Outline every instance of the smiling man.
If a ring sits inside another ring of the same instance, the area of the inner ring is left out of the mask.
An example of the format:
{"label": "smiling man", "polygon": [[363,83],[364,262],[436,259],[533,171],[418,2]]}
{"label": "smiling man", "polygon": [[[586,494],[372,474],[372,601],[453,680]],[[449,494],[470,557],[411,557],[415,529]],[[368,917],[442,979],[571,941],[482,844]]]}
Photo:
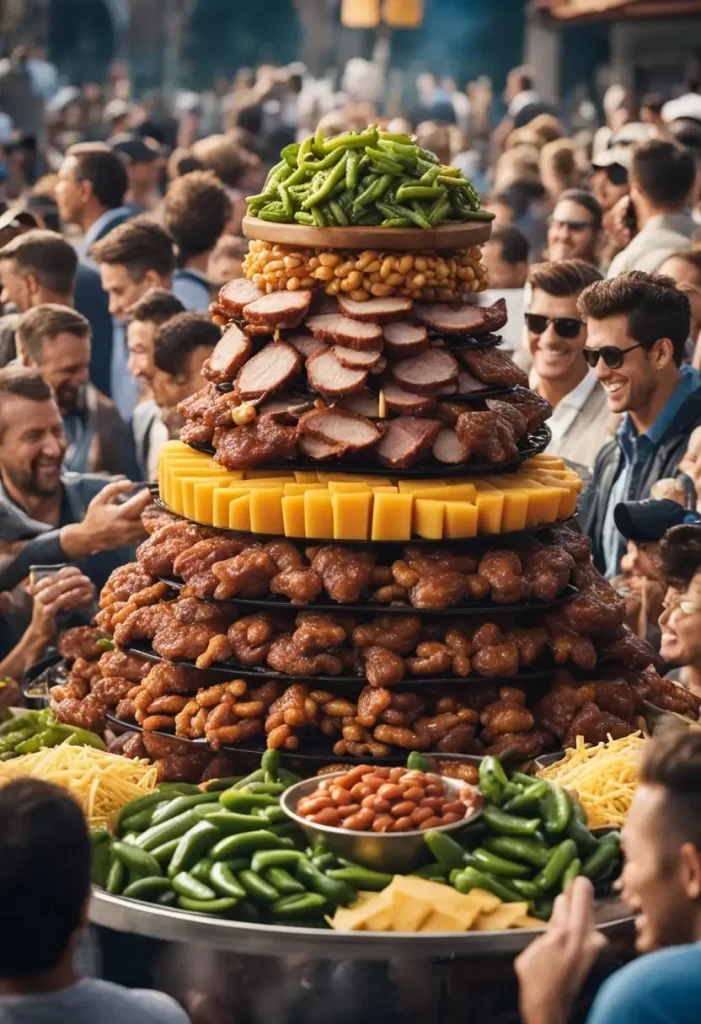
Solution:
{"label": "smiling man", "polygon": [[578,310],[587,324],[588,335],[584,355],[607,396],[609,411],[624,416],[615,439],[603,447],[594,465],[592,481],[583,496],[580,509],[582,528],[593,541],[593,558],[598,569],[610,577],[618,574],[624,542],[615,527],[614,510],[618,502],[645,499],[657,480],[675,476],[692,430],[701,423],[701,375],[690,367],[681,365],[690,326],[689,298],[678,290],[671,279],[635,271],[589,286],[579,298]]}
{"label": "smiling man", "polygon": [[668,531],[660,546],[660,553],[663,576],[667,589],[664,600],[664,609],[659,619],[661,634],[660,655],[669,666],[680,669],[679,678],[682,684],[697,696],[701,696],[701,525],[679,525]]}

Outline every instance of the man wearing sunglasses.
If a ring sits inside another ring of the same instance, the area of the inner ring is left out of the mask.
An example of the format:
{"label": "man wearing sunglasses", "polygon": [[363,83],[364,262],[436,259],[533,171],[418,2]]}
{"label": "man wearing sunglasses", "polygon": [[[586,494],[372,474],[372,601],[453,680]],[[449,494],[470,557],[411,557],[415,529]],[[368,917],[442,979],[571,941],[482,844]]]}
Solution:
{"label": "man wearing sunglasses", "polygon": [[624,416],[615,439],[604,446],[596,459],[591,482],[581,501],[581,527],[592,538],[594,562],[609,578],[618,574],[624,544],[615,526],[614,509],[619,502],[640,500],[650,496],[650,490],[658,480],[675,476],[692,430],[701,423],[701,374],[687,366],[680,370],[690,325],[689,298],[675,288],[673,280],[636,271],[590,285],[579,298],[578,310],[587,324],[587,342],[582,353],[606,393],[610,413]]}
{"label": "man wearing sunglasses", "polygon": [[591,469],[600,449],[610,435],[606,396],[585,362],[583,351],[587,336],[587,329],[577,309],[577,298],[587,286],[602,279],[595,266],[579,259],[534,265],[528,276],[531,294],[529,311],[525,315],[529,353],[532,360],[531,386],[553,406],[553,414],[548,424],[553,436],[548,451]]}
{"label": "man wearing sunglasses", "polygon": [[698,228],[689,209],[692,190],[695,182],[696,169],[693,157],[677,143],[659,139],[653,139],[633,147],[629,174],[630,182],[630,194],[626,211],[637,231],[632,240],[613,260],[607,275],[613,277],[631,270],[640,270],[654,274],[669,256],[678,251],[691,248],[691,237]]}
{"label": "man wearing sunglasses", "polygon": [[668,665],[680,668],[679,681],[692,692],[701,697],[701,525],[679,525],[668,531],[660,546],[663,577],[667,587],[659,623],[661,630],[660,654]]}
{"label": "man wearing sunglasses", "polygon": [[598,262],[598,251],[602,225],[602,212],[598,202],[591,193],[581,189],[570,189],[561,194],[548,221],[547,256],[550,261],[557,261],[574,258],[581,259],[596,266]]}

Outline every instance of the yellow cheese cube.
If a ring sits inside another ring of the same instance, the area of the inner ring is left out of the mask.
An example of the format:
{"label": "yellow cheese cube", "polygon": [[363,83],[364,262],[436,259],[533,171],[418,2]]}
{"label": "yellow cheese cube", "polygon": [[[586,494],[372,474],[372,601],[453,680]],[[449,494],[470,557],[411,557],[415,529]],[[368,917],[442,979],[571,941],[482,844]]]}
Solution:
{"label": "yellow cheese cube", "polygon": [[229,517],[228,528],[241,531],[251,531],[251,519],[250,510],[251,492],[250,492],[232,500],[229,506]]}
{"label": "yellow cheese cube", "polygon": [[333,528],[333,517],[331,496],[328,490],[315,490],[306,492],[304,496],[304,514],[305,536],[309,538],[332,539],[334,535]]}
{"label": "yellow cheese cube", "polygon": [[532,477],[540,483],[546,486],[554,487],[562,490],[558,513],[558,518],[566,518],[573,514],[576,510],[577,500],[577,492],[570,486],[568,481],[560,479],[558,475],[544,470],[537,470],[532,473]]}
{"label": "yellow cheese cube", "polygon": [[417,931],[424,933],[463,932],[467,929],[460,918],[456,917],[445,911],[433,910]]}
{"label": "yellow cheese cube", "polygon": [[[249,493],[241,488],[231,487],[233,488],[226,488],[216,489],[213,496],[212,517],[212,525],[216,527],[226,529],[230,528],[230,506],[232,502],[244,496],[248,502]],[[250,519],[249,525],[243,529],[250,529]]]}
{"label": "yellow cheese cube", "polygon": [[524,469],[529,469],[533,466],[541,467],[546,465],[561,468],[565,467],[564,459],[560,456],[555,454],[541,453],[530,458],[523,463]]}
{"label": "yellow cheese cube", "polygon": [[[492,482],[479,478],[477,478],[474,482],[476,493],[485,492],[490,492],[500,489]],[[492,477],[491,481],[496,480],[496,477]]]}
{"label": "yellow cheese cube", "polygon": [[334,539],[359,540],[367,540],[369,535],[373,497],[372,493],[368,488],[363,492],[349,492],[331,493],[331,498],[333,521],[333,535]]}
{"label": "yellow cheese cube", "polygon": [[168,505],[174,507],[173,502],[177,503],[182,511],[184,501],[183,490],[183,481],[187,479],[215,479],[226,475],[225,471],[213,463],[200,467],[189,464],[185,467],[169,464],[165,467],[162,491],[161,495]]}
{"label": "yellow cheese cube", "polygon": [[504,490],[504,503],[502,519],[502,532],[519,531],[526,528],[528,513],[528,492],[520,489]]}
{"label": "yellow cheese cube", "polygon": [[517,928],[522,928],[531,930],[534,929],[541,929],[547,927],[547,923],[540,919],[534,918],[527,914],[525,914],[519,918],[513,923],[512,927]]}
{"label": "yellow cheese cube", "polygon": [[282,511],[285,537],[305,537],[304,494],[298,495],[285,495],[282,499]]}
{"label": "yellow cheese cube", "polygon": [[398,494],[398,488],[393,485],[389,484],[387,485],[373,486],[371,489],[373,493],[385,493]]}
{"label": "yellow cheese cube", "polygon": [[414,497],[412,527],[414,535],[428,540],[439,540],[443,538],[444,532],[444,523],[446,503],[442,501],[420,497],[415,492]]}
{"label": "yellow cheese cube", "polygon": [[[444,536],[448,538],[475,537],[479,531],[479,506],[468,502],[445,502]],[[479,503],[480,494],[477,498]]]}
{"label": "yellow cheese cube", "polygon": [[249,490],[282,489],[285,483],[294,483],[294,476],[276,478],[268,476],[251,479],[246,479],[243,483]]}
{"label": "yellow cheese cube", "polygon": [[506,903],[491,912],[480,914],[473,924],[473,931],[501,931],[514,927],[517,920],[527,914],[529,903],[525,903]]}
{"label": "yellow cheese cube", "polygon": [[326,489],[325,485],[317,482],[313,483],[296,483],[284,483],[283,488],[283,492],[284,496],[302,495],[308,490],[319,490]]}
{"label": "yellow cheese cube", "polygon": [[398,480],[398,486],[400,493],[416,493],[427,489],[432,490],[443,488],[447,486],[446,481],[434,480]]}
{"label": "yellow cheese cube", "polygon": [[250,493],[250,514],[251,528],[253,532],[279,535],[284,533],[284,527],[282,511],[282,500],[283,494],[282,485],[278,488],[255,488]]}
{"label": "yellow cheese cube", "polygon": [[212,480],[195,482],[193,498],[194,510],[192,516],[188,511],[187,497],[185,503],[185,514],[199,523],[211,525],[213,521],[213,499],[215,491],[219,488],[226,488],[229,479],[220,477]]}
{"label": "yellow cheese cube", "polygon": [[[192,471],[194,475],[177,475],[172,477],[168,489],[169,503],[173,509],[183,515],[191,517],[194,513],[194,487],[196,483],[206,479],[221,479],[221,475],[210,470],[199,473]],[[190,509],[190,513],[186,512],[186,508]]]}
{"label": "yellow cheese cube", "polygon": [[526,478],[523,485],[529,489],[529,504],[528,527],[554,522],[560,518],[560,505],[564,492],[569,499],[569,493],[563,488],[548,487],[538,481],[531,478]]}
{"label": "yellow cheese cube", "polygon": [[314,483],[318,482],[318,475],[316,472],[294,471],[294,476],[297,483]]}
{"label": "yellow cheese cube", "polygon": [[246,480],[254,481],[255,480],[276,480],[278,483],[283,480],[290,481],[295,481],[294,473],[290,470],[248,470],[244,472]]}
{"label": "yellow cheese cube", "polygon": [[328,485],[319,485],[326,486],[331,494],[340,493],[357,493],[361,492],[370,493],[370,489],[367,483],[359,480],[357,481],[328,481]]}
{"label": "yellow cheese cube", "polygon": [[411,536],[413,496],[409,494],[391,493],[375,490],[374,498],[371,540],[409,540]]}
{"label": "yellow cheese cube", "polygon": [[504,492],[497,490],[491,492],[477,492],[476,503],[478,518],[478,534],[498,533],[502,531],[502,525],[504,501]]}
{"label": "yellow cheese cube", "polygon": [[368,476],[335,472],[318,472],[318,481],[327,483],[331,481],[361,482],[366,484],[371,487],[388,485],[393,482],[387,477],[373,476]]}

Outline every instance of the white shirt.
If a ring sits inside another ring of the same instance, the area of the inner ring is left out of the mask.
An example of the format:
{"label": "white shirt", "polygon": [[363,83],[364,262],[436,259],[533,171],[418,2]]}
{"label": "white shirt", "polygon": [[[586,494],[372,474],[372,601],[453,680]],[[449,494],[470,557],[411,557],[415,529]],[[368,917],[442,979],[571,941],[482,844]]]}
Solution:
{"label": "white shirt", "polygon": [[502,338],[502,347],[505,351],[514,352],[520,349],[524,343],[524,317],[526,297],[525,288],[515,288],[513,289],[489,290],[479,293],[476,297],[481,306],[492,305],[501,298],[505,298],[508,314],[508,321],[498,332]]}
{"label": "white shirt", "polygon": [[588,371],[578,385],[558,403],[547,423],[552,435],[552,440],[545,452],[559,454],[564,436],[571,426],[596,386],[597,382],[595,375]]}

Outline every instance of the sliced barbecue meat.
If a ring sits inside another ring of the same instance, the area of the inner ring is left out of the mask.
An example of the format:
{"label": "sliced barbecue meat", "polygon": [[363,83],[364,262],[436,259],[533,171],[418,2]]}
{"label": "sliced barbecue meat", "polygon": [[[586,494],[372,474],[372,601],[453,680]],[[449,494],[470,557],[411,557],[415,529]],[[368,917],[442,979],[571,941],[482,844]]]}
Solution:
{"label": "sliced barbecue meat", "polygon": [[313,408],[313,401],[310,399],[279,398],[266,401],[258,407],[259,415],[269,415],[275,418],[276,422],[290,425],[294,425],[302,414]]}
{"label": "sliced barbecue meat", "polygon": [[407,358],[421,353],[429,347],[429,342],[427,330],[425,326],[408,322],[403,320],[388,323],[383,326],[383,332],[386,354],[392,358],[399,359]]}
{"label": "sliced barbecue meat", "polygon": [[460,416],[455,427],[458,437],[470,454],[484,457],[489,463],[502,463],[514,458],[518,450],[515,434],[510,422],[501,418],[496,411],[465,411]]}
{"label": "sliced barbecue meat", "polygon": [[470,335],[498,330],[508,321],[505,301],[501,299],[491,307],[480,307],[471,302],[419,303],[414,304],[413,314],[416,319],[441,334],[450,335]]}
{"label": "sliced barbecue meat", "polygon": [[446,464],[459,464],[464,462],[468,459],[469,452],[460,440],[455,430],[447,428],[439,432],[433,444],[432,451],[434,457],[440,462]]}
{"label": "sliced barbecue meat", "polygon": [[244,332],[250,337],[272,337],[274,329],[267,325],[246,323],[244,326]]}
{"label": "sliced barbecue meat", "polygon": [[222,383],[232,381],[240,368],[250,355],[252,350],[250,339],[240,329],[237,325],[232,323],[224,333],[211,354],[203,363],[201,373],[204,378],[215,383]]}
{"label": "sliced barbecue meat", "polygon": [[312,297],[312,290],[301,290],[296,292],[284,291],[277,291],[266,295],[245,306],[243,312],[245,319],[251,324],[267,326],[272,329],[296,327],[308,312]]}
{"label": "sliced barbecue meat", "polygon": [[355,369],[367,370],[371,370],[382,358],[381,352],[376,352],[364,350],[357,350],[343,346],[335,345],[332,350],[340,363],[344,366]]}
{"label": "sliced barbecue meat", "polygon": [[379,325],[352,320],[339,313],[306,317],[305,326],[319,339],[358,349],[377,351],[382,348],[382,331]]}
{"label": "sliced barbecue meat", "polygon": [[370,420],[360,415],[338,408],[313,409],[305,414],[299,420],[299,429],[302,434],[339,448],[343,451],[356,451],[370,447],[376,444],[382,436],[382,430]]}
{"label": "sliced barbecue meat", "polygon": [[487,384],[503,386],[528,386],[528,375],[513,360],[507,353],[495,347],[465,348],[461,350],[460,355],[466,366],[468,371],[480,380]]}
{"label": "sliced barbecue meat", "polygon": [[456,403],[441,401],[438,405],[437,413],[440,416],[449,423],[455,424],[460,416],[465,410],[463,403]]}
{"label": "sliced barbecue meat", "polygon": [[252,423],[232,428],[218,428],[214,434],[214,444],[217,450],[217,459],[226,469],[246,469],[279,459],[293,459],[297,453],[297,427],[279,424],[270,414],[257,417]]}
{"label": "sliced barbecue meat", "polygon": [[316,338],[309,332],[302,329],[294,332],[285,337],[285,341],[298,351],[301,356],[306,359],[320,351],[326,350],[328,347],[324,342]]}
{"label": "sliced barbecue meat", "polygon": [[549,402],[535,392],[522,388],[518,388],[511,393],[500,396],[500,401],[513,405],[526,417],[528,430],[533,431],[552,416],[552,407]]}
{"label": "sliced barbecue meat", "polygon": [[342,396],[360,391],[364,388],[367,381],[367,371],[344,367],[338,360],[331,349],[315,354],[306,361],[306,368],[308,380],[310,387],[322,394],[330,396]]}
{"label": "sliced barbecue meat", "polygon": [[236,392],[244,400],[265,398],[285,385],[298,373],[302,365],[302,360],[298,352],[285,342],[271,342],[245,364],[236,378]]}
{"label": "sliced barbecue meat", "polygon": [[436,405],[436,399],[431,396],[420,395],[406,391],[392,382],[384,384],[382,390],[387,407],[393,411],[405,414],[423,415],[434,410]]}
{"label": "sliced barbecue meat", "polygon": [[340,446],[335,445],[309,436],[303,436],[299,438],[299,448],[302,453],[313,459],[323,459],[337,457],[343,454],[344,449]]}
{"label": "sliced barbecue meat", "polygon": [[459,374],[457,392],[459,394],[468,394],[484,390],[485,386],[484,382],[480,381],[465,370],[461,370]]}
{"label": "sliced barbecue meat", "polygon": [[222,312],[232,317],[241,317],[245,306],[264,296],[265,292],[261,291],[253,282],[245,278],[238,278],[229,282],[220,289],[218,296],[217,305]]}
{"label": "sliced barbecue meat", "polygon": [[187,398],[182,400],[177,406],[177,410],[186,420],[201,420],[219,396],[219,392],[214,384],[209,384]]}
{"label": "sliced barbecue meat", "polygon": [[458,379],[459,367],[456,359],[446,349],[432,348],[425,352],[393,364],[390,368],[392,379],[402,388],[413,393],[428,395],[437,393],[443,386],[456,383]]}
{"label": "sliced barbecue meat", "polygon": [[372,419],[379,417],[379,404],[378,397],[369,391],[364,391],[359,393],[344,397],[340,402],[340,406],[349,411]]}
{"label": "sliced barbecue meat", "polygon": [[412,310],[413,302],[410,298],[402,297],[375,298],[362,302],[355,301],[343,295],[339,295],[338,304],[340,311],[346,316],[354,320],[375,323],[384,323]]}
{"label": "sliced barbecue meat", "polygon": [[527,418],[521,410],[515,405],[511,403],[503,402],[497,399],[488,399],[487,404],[489,410],[496,412],[501,418],[509,423],[517,441],[528,432],[528,425]]}
{"label": "sliced barbecue meat", "polygon": [[429,448],[441,429],[442,424],[441,420],[425,419],[412,416],[401,416],[389,422],[385,433],[376,450],[379,460],[383,465],[393,468],[409,468],[416,462],[424,451]]}
{"label": "sliced barbecue meat", "polygon": [[336,297],[329,295],[322,291],[315,291],[310,308],[310,315],[325,315],[339,312],[339,306]]}

